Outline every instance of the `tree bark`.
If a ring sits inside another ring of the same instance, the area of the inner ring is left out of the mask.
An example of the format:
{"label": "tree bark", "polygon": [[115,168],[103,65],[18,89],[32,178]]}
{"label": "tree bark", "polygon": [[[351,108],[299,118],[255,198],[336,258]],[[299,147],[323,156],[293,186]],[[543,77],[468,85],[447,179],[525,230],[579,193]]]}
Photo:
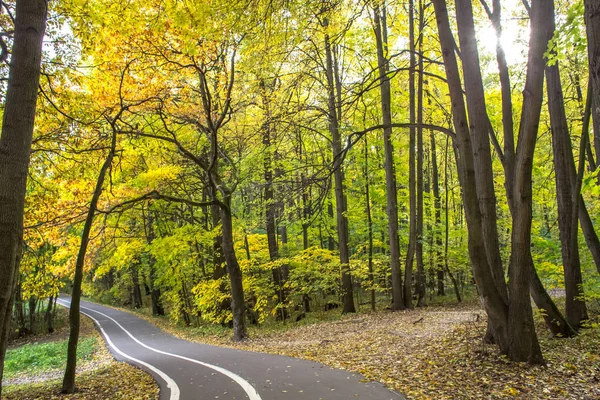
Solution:
{"label": "tree bark", "polygon": [[[24,203],[35,115],[40,73],[42,44],[46,26],[47,4],[46,0],[17,0],[13,44],[5,103],[3,113],[2,131],[0,135],[0,381],[2,377],[12,313],[14,288],[16,284],[22,244]],[[0,396],[2,387],[0,382]]]}
{"label": "tree bark", "polygon": [[[416,187],[416,130],[414,126],[409,127],[409,241],[406,259],[404,285],[404,304],[406,308],[413,309],[412,296],[413,268],[417,244],[417,210]],[[410,61],[409,68],[409,122],[411,125],[416,123],[416,110],[415,71],[416,67],[414,21],[414,0],[409,0],[408,6],[409,10],[408,16],[409,22],[409,57]]]}
{"label": "tree bark", "polygon": [[368,150],[369,152],[367,136],[366,134],[364,137],[364,167],[365,189],[365,202],[366,206],[365,209],[367,218],[368,240],[368,246],[367,250],[368,260],[368,278],[371,286],[370,293],[370,303],[372,312],[376,310],[376,302],[374,285],[375,285],[374,279],[373,258],[373,224],[371,208],[370,189],[370,181],[368,157]]}
{"label": "tree bark", "polygon": [[[577,242],[578,230],[578,225],[572,226],[573,218],[577,219],[577,210],[579,195],[574,196],[576,172],[568,124],[565,111],[558,61],[555,60],[554,64],[545,66],[548,100],[548,109],[550,117],[558,211],[558,223],[560,235],[566,294],[565,309],[568,322],[574,329],[578,330],[583,320],[587,319],[587,312],[585,301],[581,298],[583,294],[581,290],[582,279],[580,259],[578,246],[571,246],[572,239]],[[553,7],[550,25],[553,33],[555,28]]]}
{"label": "tree bark", "polygon": [[592,83],[592,89],[588,96],[593,96],[592,105],[592,113],[594,133],[594,147],[596,154],[596,160],[600,164],[600,0],[584,0],[584,5],[585,9],[584,14],[588,46],[588,57],[589,73]]}
{"label": "tree bark", "polygon": [[432,187],[434,202],[434,229],[433,231],[435,247],[436,270],[437,292],[437,296],[445,296],[444,273],[444,263],[442,257],[442,236],[440,231],[441,221],[441,200],[439,184],[439,173],[438,168],[435,138],[433,132],[430,135],[430,139],[432,171]]}
{"label": "tree bark", "polygon": [[[161,299],[161,293],[160,288],[156,286],[156,267],[155,265],[156,261],[152,255],[148,254],[149,271],[148,278],[150,288],[152,311],[153,315],[164,315],[164,310]],[[154,224],[154,220],[152,212],[150,209],[150,205],[148,204],[146,223],[146,239],[148,244],[151,245],[155,238]]]}
{"label": "tree bark", "polygon": [[223,251],[227,266],[227,271],[230,279],[232,300],[231,305],[233,316],[233,339],[236,341],[242,341],[248,337],[247,333],[245,317],[245,303],[242,280],[242,273],[235,253],[233,237],[232,217],[231,210],[231,197],[225,195],[221,209],[222,233],[222,238]]}
{"label": "tree bark", "polygon": [[498,239],[496,201],[490,144],[489,131],[490,124],[487,113],[474,25],[472,5],[471,0],[456,0],[456,14],[461,55],[469,123],[469,129],[471,134],[473,155],[476,175],[475,174],[479,205],[481,212],[485,248],[491,272],[499,292],[506,302],[508,296]]}
{"label": "tree bark", "polygon": [[532,205],[532,169],[543,95],[543,74],[545,65],[544,54],[552,34],[552,2],[545,0],[535,0],[531,2],[529,50],[525,85],[523,93],[523,101],[517,146],[515,165],[515,179],[512,185],[513,205],[511,245],[511,253],[509,269],[509,294],[510,298],[508,324],[510,339],[508,357],[514,361],[526,361],[533,364],[544,363],[534,327],[529,293],[530,271],[530,260]]}
{"label": "tree bark", "polygon": [[424,23],[424,13],[422,1],[419,0],[419,18],[417,43],[418,53],[418,60],[416,65],[417,71],[417,82],[416,117],[418,126],[416,133],[416,170],[417,174],[416,179],[416,199],[417,203],[416,212],[416,243],[415,247],[416,265],[415,294],[417,298],[417,307],[423,307],[426,303],[426,279],[423,255],[423,233],[424,211],[424,154],[423,131],[422,125],[423,123],[423,71],[422,46]]}
{"label": "tree bark", "polygon": [[[274,195],[273,174],[273,163],[271,143],[271,127],[269,106],[266,93],[263,93],[263,107],[266,114],[266,120],[263,125],[262,133],[263,151],[263,163],[265,184],[264,189],[265,215],[265,222],[270,260],[273,262],[279,258],[279,252],[277,238],[277,233],[276,214],[278,206],[275,201]],[[284,281],[281,266],[277,266],[272,269],[272,276],[278,301],[277,310],[279,320],[284,321],[287,319],[287,311],[285,307],[286,299],[284,288]],[[261,81],[261,88],[263,92],[266,90],[264,81]]]}
{"label": "tree bark", "polygon": [[[381,106],[383,123],[386,127],[383,132],[385,160],[386,198],[386,211],[388,219],[388,233],[390,244],[390,257],[392,284],[392,300],[391,309],[396,310],[404,309],[404,304],[402,292],[402,278],[400,264],[400,254],[398,232],[398,210],[395,167],[394,162],[394,153],[392,140],[391,89],[390,80],[388,76],[387,43],[383,39],[386,28],[384,20],[380,16],[380,7],[374,6],[374,27],[376,40],[381,99]],[[370,251],[369,265],[372,270],[372,223],[369,207]],[[367,149],[365,149],[365,162],[367,162]],[[368,175],[364,175],[367,182],[368,191]]]}
{"label": "tree bark", "polygon": [[461,185],[464,208],[468,230],[468,246],[473,274],[483,304],[491,324],[494,328],[495,337],[502,353],[509,353],[508,326],[508,308],[504,296],[499,292],[489,264],[484,241],[483,224],[477,192],[475,167],[471,142],[461,84],[460,75],[454,50],[454,41],[450,26],[445,0],[433,0],[440,40],[452,106],[452,115],[456,133],[455,150],[459,180]]}
{"label": "tree bark", "polygon": [[[346,200],[344,194],[344,176],[342,167],[337,160],[337,156],[341,153],[341,139],[339,130],[338,111],[336,96],[336,78],[334,70],[334,63],[330,39],[328,34],[325,34],[326,67],[328,98],[328,106],[329,128],[332,138],[332,148],[334,163],[334,188],[336,204],[336,214],[338,241],[338,246],[340,255],[343,307],[343,313],[351,313],[355,312],[352,281],[349,262],[348,235],[348,223],[346,215]],[[329,22],[325,21],[324,26],[326,27]]]}
{"label": "tree bark", "polygon": [[76,356],[80,327],[80,312],[81,286],[83,278],[83,270],[90,234],[98,204],[99,199],[101,195],[106,174],[111,164],[116,153],[117,135],[118,130],[114,124],[118,116],[113,119],[111,144],[109,152],[99,172],[94,190],[85,221],[76,262],[71,301],[69,313],[70,332],[69,336],[66,367],[62,385],[62,393],[75,393],[75,377],[77,360]]}

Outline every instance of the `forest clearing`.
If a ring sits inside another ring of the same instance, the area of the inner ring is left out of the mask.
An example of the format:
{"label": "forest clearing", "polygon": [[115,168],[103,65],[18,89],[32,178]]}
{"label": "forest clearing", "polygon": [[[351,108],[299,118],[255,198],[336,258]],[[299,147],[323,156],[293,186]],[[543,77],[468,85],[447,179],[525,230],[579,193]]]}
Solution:
{"label": "forest clearing", "polygon": [[[600,0],[228,0],[9,0],[0,2],[0,100],[3,104],[0,148],[0,394],[21,364],[53,369],[52,391],[59,399],[77,395],[79,384],[92,393],[120,374],[142,380],[150,396],[184,400],[201,388],[216,396],[279,399],[291,387],[316,380],[294,395],[300,400],[326,391],[317,371],[321,362],[338,400],[350,393],[366,398],[598,398],[600,270]],[[78,368],[103,351],[101,335],[114,357],[150,372],[107,360],[88,373]],[[258,355],[245,350],[292,356],[293,374],[286,375],[285,357]],[[81,313],[93,319],[99,332],[83,329]],[[129,398],[127,381],[122,394],[109,388],[106,397]],[[170,333],[221,347],[181,340],[157,329],[155,324]],[[40,363],[27,355],[45,351]],[[122,310],[143,314],[151,324]],[[257,367],[235,361],[236,354]]]}

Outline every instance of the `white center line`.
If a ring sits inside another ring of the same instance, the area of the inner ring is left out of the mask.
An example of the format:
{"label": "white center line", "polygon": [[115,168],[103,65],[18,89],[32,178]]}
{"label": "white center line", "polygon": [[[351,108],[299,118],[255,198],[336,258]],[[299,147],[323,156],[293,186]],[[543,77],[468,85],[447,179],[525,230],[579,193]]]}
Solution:
{"label": "white center line", "polygon": [[[144,366],[154,372],[162,378],[167,384],[167,386],[170,390],[170,400],[179,400],[180,396],[180,390],[176,382],[165,373],[152,365],[147,363],[143,361],[130,356],[121,351],[112,341],[101,325],[99,321],[92,316],[86,313],[84,313],[96,323],[107,343],[115,352],[123,357],[128,359],[134,362]],[[66,307],[70,307],[70,303],[66,304],[61,303],[65,300],[59,300],[58,303]]]}
{"label": "white center line", "polygon": [[80,308],[94,312],[103,316],[114,322],[118,326],[137,343],[146,348],[157,353],[166,355],[188,361],[214,370],[225,375],[236,382],[247,394],[250,400],[262,400],[262,399],[254,387],[247,381],[238,375],[224,368],[214,365],[183,356],[159,350],[142,343],[113,318],[101,312],[82,306]]}

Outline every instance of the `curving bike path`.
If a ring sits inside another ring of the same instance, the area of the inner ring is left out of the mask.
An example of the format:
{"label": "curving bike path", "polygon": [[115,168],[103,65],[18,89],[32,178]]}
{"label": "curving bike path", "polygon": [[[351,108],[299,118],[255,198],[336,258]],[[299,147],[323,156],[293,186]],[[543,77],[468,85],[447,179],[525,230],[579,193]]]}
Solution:
{"label": "curving bike path", "polygon": [[[81,301],[81,312],[93,319],[116,359],[135,365],[151,373],[160,386],[160,400],[192,400],[203,399],[238,400],[344,400],[357,399],[380,400],[400,400],[405,398],[375,382],[365,383],[360,381],[365,378],[359,374],[330,368],[314,362],[288,357],[226,348],[190,342],[171,336],[150,323],[129,313],[92,303]],[[70,297],[60,295],[58,303],[66,307],[70,306]]]}

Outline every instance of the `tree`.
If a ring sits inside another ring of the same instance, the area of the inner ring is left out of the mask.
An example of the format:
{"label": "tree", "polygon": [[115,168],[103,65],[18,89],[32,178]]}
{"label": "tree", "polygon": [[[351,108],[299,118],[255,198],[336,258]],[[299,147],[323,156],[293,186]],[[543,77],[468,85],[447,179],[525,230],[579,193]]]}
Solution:
{"label": "tree", "polygon": [[[402,291],[402,280],[400,264],[400,253],[398,235],[398,213],[396,179],[394,163],[394,153],[392,139],[391,89],[389,74],[389,66],[386,56],[388,51],[385,3],[381,11],[378,5],[373,7],[373,21],[376,40],[379,80],[380,80],[381,106],[384,128],[383,133],[385,160],[386,198],[386,210],[388,218],[388,232],[390,247],[390,258],[392,282],[392,309],[397,310],[404,309],[404,301]],[[372,222],[369,223],[370,245],[372,245]],[[371,219],[370,208],[368,214],[368,219]],[[365,154],[369,151],[365,148]],[[368,185],[366,191],[368,197]]]}
{"label": "tree", "polygon": [[47,2],[43,0],[17,0],[13,43],[0,142],[0,296],[0,377],[2,377],[4,361],[7,345],[14,297],[13,293],[17,278],[22,248],[24,202],[29,165],[40,73],[42,44],[45,32],[47,12]]}

